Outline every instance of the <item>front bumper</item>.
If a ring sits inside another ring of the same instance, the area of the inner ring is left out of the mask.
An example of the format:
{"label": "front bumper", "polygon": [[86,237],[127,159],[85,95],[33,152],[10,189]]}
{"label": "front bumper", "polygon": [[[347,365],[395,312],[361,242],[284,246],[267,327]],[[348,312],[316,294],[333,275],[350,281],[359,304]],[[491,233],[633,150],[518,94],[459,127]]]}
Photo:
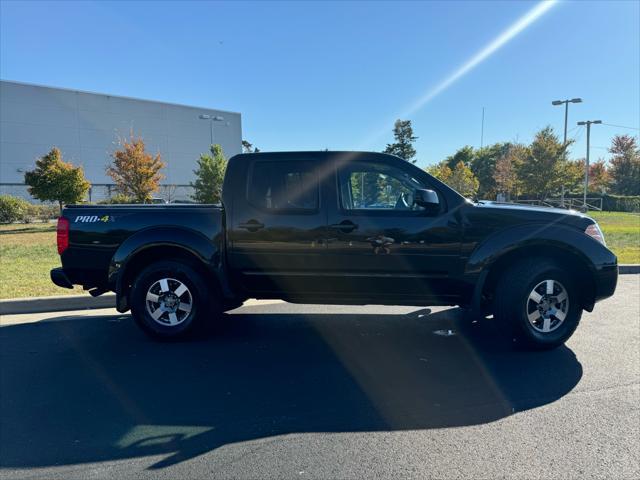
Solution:
{"label": "front bumper", "polygon": [[617,286],[618,276],[618,265],[616,264],[604,266],[598,269],[595,274],[595,296],[594,301],[597,302],[613,295]]}
{"label": "front bumper", "polygon": [[65,273],[63,268],[59,267],[51,270],[50,275],[52,282],[56,285],[63,288],[72,289],[73,285]]}

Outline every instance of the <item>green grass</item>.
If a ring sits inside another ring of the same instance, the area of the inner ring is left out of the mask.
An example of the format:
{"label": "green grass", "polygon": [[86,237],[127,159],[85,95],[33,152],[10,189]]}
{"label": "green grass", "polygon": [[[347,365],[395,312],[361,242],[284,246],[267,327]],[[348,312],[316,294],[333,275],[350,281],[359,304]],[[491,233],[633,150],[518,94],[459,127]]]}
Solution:
{"label": "green grass", "polygon": [[591,212],[589,215],[597,221],[603,231],[607,245],[618,257],[619,263],[627,263],[636,264],[640,263],[640,214],[636,213],[610,212]]}
{"label": "green grass", "polygon": [[80,288],[71,290],[58,287],[51,282],[49,275],[50,269],[61,265],[57,254],[55,224],[29,224],[27,225],[6,225],[0,226],[0,299],[25,297],[75,294],[82,293]]}
{"label": "green grass", "polygon": [[[77,294],[83,291],[79,288],[70,290],[57,287],[50,281],[49,274],[50,269],[61,265],[56,249],[55,224],[30,224],[28,225],[0,225],[0,299],[52,295]],[[615,252],[620,263],[640,263],[640,214],[613,212],[594,212],[589,215],[596,220],[603,230],[608,247]]]}

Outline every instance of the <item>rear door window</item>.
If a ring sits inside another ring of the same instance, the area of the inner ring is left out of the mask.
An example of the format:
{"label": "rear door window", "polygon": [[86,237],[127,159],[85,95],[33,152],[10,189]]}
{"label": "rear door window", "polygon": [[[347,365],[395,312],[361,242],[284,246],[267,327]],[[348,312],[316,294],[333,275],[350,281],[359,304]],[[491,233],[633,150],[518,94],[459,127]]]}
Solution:
{"label": "rear door window", "polygon": [[254,163],[251,171],[247,194],[249,203],[258,208],[268,211],[276,212],[283,211],[317,211],[319,206],[319,188],[318,175],[314,168],[314,162],[304,161],[261,161]]}

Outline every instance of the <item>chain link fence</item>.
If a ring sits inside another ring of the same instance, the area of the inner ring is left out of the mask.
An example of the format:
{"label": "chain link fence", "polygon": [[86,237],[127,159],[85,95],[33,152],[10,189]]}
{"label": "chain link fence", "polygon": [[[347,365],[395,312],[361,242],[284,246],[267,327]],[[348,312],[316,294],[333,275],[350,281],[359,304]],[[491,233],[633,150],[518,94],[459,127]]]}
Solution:
{"label": "chain link fence", "polygon": [[[165,184],[160,186],[160,190],[153,194],[153,199],[160,199],[168,203],[187,201],[192,201],[192,197],[194,190],[192,186],[185,184]],[[110,199],[117,194],[116,184],[92,184],[85,200],[90,203],[96,203]],[[22,183],[0,183],[0,194],[6,194],[21,198],[33,203],[41,203],[28,193],[28,186]]]}

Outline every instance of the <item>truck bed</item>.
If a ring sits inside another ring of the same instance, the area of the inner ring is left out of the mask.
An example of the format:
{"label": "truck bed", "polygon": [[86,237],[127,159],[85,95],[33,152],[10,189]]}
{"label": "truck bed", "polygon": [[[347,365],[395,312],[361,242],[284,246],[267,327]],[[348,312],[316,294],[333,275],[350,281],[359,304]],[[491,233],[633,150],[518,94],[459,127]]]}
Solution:
{"label": "truck bed", "polygon": [[86,288],[112,289],[114,285],[109,285],[108,274],[114,254],[131,238],[153,231],[156,235],[160,231],[166,231],[166,243],[170,244],[172,238],[178,238],[186,232],[202,237],[204,241],[216,243],[222,242],[222,206],[213,204],[152,204],[148,205],[72,205],[65,207],[63,215],[69,222],[69,246],[61,255],[62,266],[71,283],[82,285]]}

